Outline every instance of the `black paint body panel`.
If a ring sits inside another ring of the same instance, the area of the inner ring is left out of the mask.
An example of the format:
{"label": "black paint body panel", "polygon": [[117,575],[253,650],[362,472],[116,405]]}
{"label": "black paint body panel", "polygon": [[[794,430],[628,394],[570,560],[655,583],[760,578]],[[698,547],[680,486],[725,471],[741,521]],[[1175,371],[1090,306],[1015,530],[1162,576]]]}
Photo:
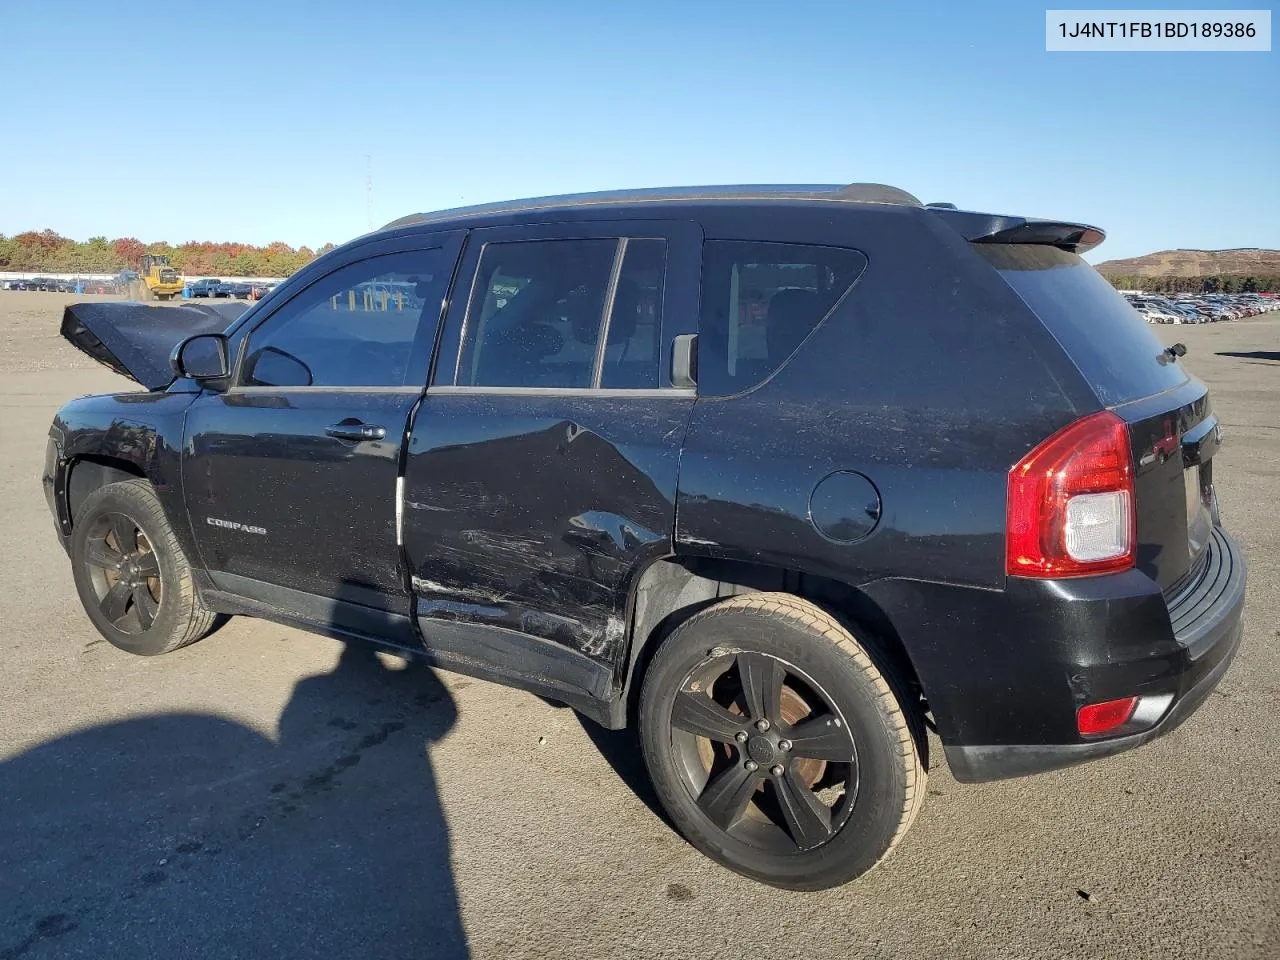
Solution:
{"label": "black paint body panel", "polygon": [[429,393],[416,417],[405,472],[405,548],[418,601],[418,614],[429,642],[433,620],[515,630],[558,642],[613,669],[625,652],[627,603],[635,577],[652,561],[670,554],[681,438],[693,399],[654,397],[601,398]]}
{"label": "black paint body panel", "polygon": [[[186,500],[200,557],[216,585],[226,590],[223,573],[324,596],[339,591],[362,592],[373,604],[408,616],[409,606],[400,569],[396,535],[395,495],[402,437],[417,394],[310,391],[208,393],[188,409],[183,472]],[[325,427],[351,417],[387,427],[386,440],[353,442],[325,435]],[[210,521],[233,522],[266,532],[259,534],[217,525]]]}
{"label": "black paint body panel", "polygon": [[1180,388],[1152,397],[1113,408],[1128,423],[1135,464],[1136,514],[1138,553],[1136,566],[1172,594],[1192,571],[1193,558],[1187,547],[1187,509],[1184,484],[1184,469],[1200,469],[1202,490],[1211,485],[1211,458],[1217,447],[1217,422],[1212,413],[1206,387],[1193,377]]}
{"label": "black paint body panel", "polygon": [[[1133,748],[1176,729],[1209,695],[1228,669],[1242,638],[1246,574],[1239,548],[1218,528],[1207,549],[1208,561],[1192,589],[1170,610],[1150,597],[1115,595],[1108,589],[1065,589],[1061,580],[1052,586],[1055,596],[1050,602],[1015,589],[1009,592],[1022,601],[1014,607],[1022,614],[1017,626],[1042,639],[1028,643],[1016,682],[1033,686],[1018,691],[1022,712],[1004,710],[990,722],[943,739],[949,766],[958,780],[973,782],[1023,775],[1078,763]],[[1174,698],[1167,712],[1148,730],[1121,736],[1084,742],[1070,729],[1053,729],[1042,721],[1051,712],[1070,717],[1081,704],[1137,694],[1171,694]],[[970,698],[988,695],[990,704],[1012,700],[993,677],[975,677],[958,662],[956,678],[941,684]],[[1057,635],[1077,638],[1079,646],[1061,648],[1062,662],[1044,662],[1041,658],[1054,655],[1054,647],[1043,639]],[[1036,682],[1037,676],[1050,679],[1067,675],[1069,684]],[[1172,630],[1152,628],[1162,616],[1172,620]],[[1039,710],[1031,707],[1041,697]]]}
{"label": "black paint body panel", "polygon": [[[825,222],[781,215],[754,224],[731,221],[706,225],[707,236],[749,240],[763,237],[858,246],[871,264],[852,291],[781,370],[755,389],[735,397],[697,402],[682,461],[677,543],[692,553],[788,566],[857,585],[885,577],[910,577],[993,588],[1003,586],[1006,479],[1008,468],[1041,440],[1098,405],[1070,362],[1013,292],[945,224],[907,209],[883,206]],[[834,544],[811,525],[809,499],[823,478],[836,471],[856,471],[870,480],[880,494],[882,514],[874,533],[853,544]],[[930,250],[927,269],[922,269],[922,249]]]}
{"label": "black paint body panel", "polygon": [[244,304],[185,304],[181,306],[163,307],[128,301],[124,302],[88,302],[69,305],[65,310],[60,332],[68,342],[118,374],[135,380],[150,390],[162,389],[174,380],[175,375],[170,365],[170,354],[180,341],[197,334],[222,332],[244,312]]}
{"label": "black paint body panel", "polygon": [[[460,213],[457,218],[397,225],[328,253],[275,289],[228,330],[230,356],[243,357],[247,332],[311,283],[364,257],[447,242],[458,264],[436,330],[433,386],[384,392],[302,390],[208,391],[179,380],[166,392],[91,398],[68,404],[56,419],[45,483],[64,538],[70,533],[65,480],[78,457],[121,461],[152,482],[214,608],[258,615],[336,635],[365,637],[460,670],[553,696],[612,726],[626,722],[623,698],[637,654],[637,591],[650,571],[714,571],[729,588],[812,579],[842,586],[902,647],[960,776],[974,780],[1031,772],[1112,750],[1077,736],[1074,712],[1084,703],[1147,691],[1175,695],[1164,725],[1188,713],[1222,673],[1240,636],[1244,559],[1219,528],[1198,557],[1186,550],[1188,517],[1182,469],[1197,464],[1209,501],[1217,431],[1203,386],[1195,383],[1116,408],[1130,428],[1137,473],[1138,566],[1123,573],[1050,582],[1005,577],[1006,480],[1011,466],[1053,432],[1104,407],[1070,356],[969,241],[978,225],[984,243],[1025,221],[935,211],[905,204],[781,198],[578,204]],[[448,377],[480,250],[486,239],[628,236],[666,238],[669,252],[662,327],[664,391],[462,390]],[[774,374],[740,395],[710,399],[670,388],[670,344],[676,335],[697,333],[702,239],[848,246],[869,263],[851,291]],[[349,416],[386,426],[384,440],[351,442],[325,435],[325,426]],[[705,580],[687,590],[671,575],[669,597],[715,598],[720,587]]]}
{"label": "black paint body panel", "polygon": [[76,464],[98,459],[124,464],[134,474],[145,477],[152,485],[179,542],[190,557],[196,555],[181,484],[180,460],[185,412],[198,395],[190,392],[136,392],[80,398],[61,407],[50,429],[50,449],[44,480],[48,498],[66,547],[73,519],[67,491]]}

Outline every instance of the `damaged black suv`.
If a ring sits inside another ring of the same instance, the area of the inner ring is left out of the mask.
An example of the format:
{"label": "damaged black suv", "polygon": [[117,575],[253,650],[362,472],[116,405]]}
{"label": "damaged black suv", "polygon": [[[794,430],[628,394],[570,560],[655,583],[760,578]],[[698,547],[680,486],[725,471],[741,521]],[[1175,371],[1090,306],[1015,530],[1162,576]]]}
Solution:
{"label": "damaged black suv", "polygon": [[1245,563],[1218,521],[1212,470],[1220,432],[1205,389],[1079,254],[1103,240],[1090,226],[927,206],[893,187],[703,188],[569,196],[410,216],[319,258],[231,322],[214,308],[89,304],[68,307],[62,332],[82,349],[148,389],[70,402],[52,425],[44,483],[88,618],[123,651],[158,655],[203,637],[227,614],[260,617],[420,655],[446,668],[533,690],[614,729],[634,723],[657,793],[676,825],[698,849],[736,871],[783,888],[816,889],[852,879],[880,861],[908,829],[925,796],[927,725],[935,727],[955,777],[968,782],[1033,773],[1117,752],[1169,731],[1195,709],[1225,672],[1241,638]]}

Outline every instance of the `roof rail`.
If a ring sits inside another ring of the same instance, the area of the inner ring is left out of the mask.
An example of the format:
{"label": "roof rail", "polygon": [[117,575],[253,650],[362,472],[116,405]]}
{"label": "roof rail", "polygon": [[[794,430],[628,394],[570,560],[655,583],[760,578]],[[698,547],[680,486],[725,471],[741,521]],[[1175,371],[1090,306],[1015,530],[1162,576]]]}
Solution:
{"label": "roof rail", "polygon": [[836,196],[852,201],[886,203],[916,206],[922,206],[921,201],[909,192],[892,186],[875,183],[853,183],[842,187],[835,191]]}
{"label": "roof rail", "polygon": [[892,186],[870,183],[857,183],[845,185],[741,185],[652,188],[574,194],[487,203],[404,216],[385,225],[382,230],[429,222],[480,216],[519,213],[542,209],[576,207],[600,204],[619,204],[714,200],[827,200],[921,206],[921,202],[912,194]]}

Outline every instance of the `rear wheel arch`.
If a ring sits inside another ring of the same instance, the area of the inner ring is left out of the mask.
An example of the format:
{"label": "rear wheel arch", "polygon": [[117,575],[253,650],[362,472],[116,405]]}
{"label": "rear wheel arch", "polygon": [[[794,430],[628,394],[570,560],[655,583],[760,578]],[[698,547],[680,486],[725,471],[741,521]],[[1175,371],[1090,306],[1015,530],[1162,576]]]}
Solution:
{"label": "rear wheel arch", "polygon": [[645,763],[661,803],[683,836],[712,859],[739,873],[779,887],[804,890],[823,889],[855,878],[881,862],[908,830],[923,801],[928,776],[919,711],[894,676],[876,663],[868,646],[816,603],[789,592],[755,590],[717,601],[690,618],[663,639],[645,674],[638,716],[638,732]]}
{"label": "rear wheel arch", "polygon": [[[917,719],[923,720],[925,691],[906,647],[887,615],[867,594],[844,582],[789,569],[758,564],[697,558],[669,558],[654,562],[641,574],[633,591],[629,642],[623,664],[623,694],[628,725],[635,716],[640,688],[650,660],[664,639],[682,623],[709,605],[730,597],[757,592],[788,593],[806,600],[831,616],[858,638],[882,672],[892,678],[904,707],[916,706]],[[922,732],[917,735],[922,755],[927,747]]]}

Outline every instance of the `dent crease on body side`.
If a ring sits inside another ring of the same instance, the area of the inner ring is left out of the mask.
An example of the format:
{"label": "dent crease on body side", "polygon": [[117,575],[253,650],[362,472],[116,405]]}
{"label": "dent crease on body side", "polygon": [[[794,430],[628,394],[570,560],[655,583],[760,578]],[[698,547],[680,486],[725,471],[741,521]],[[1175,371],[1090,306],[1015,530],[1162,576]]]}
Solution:
{"label": "dent crease on body side", "polygon": [[411,584],[416,591],[433,594],[441,594],[458,599],[464,602],[477,602],[494,604],[503,602],[507,597],[503,594],[498,592],[475,588],[454,587],[431,580],[412,575]]}

